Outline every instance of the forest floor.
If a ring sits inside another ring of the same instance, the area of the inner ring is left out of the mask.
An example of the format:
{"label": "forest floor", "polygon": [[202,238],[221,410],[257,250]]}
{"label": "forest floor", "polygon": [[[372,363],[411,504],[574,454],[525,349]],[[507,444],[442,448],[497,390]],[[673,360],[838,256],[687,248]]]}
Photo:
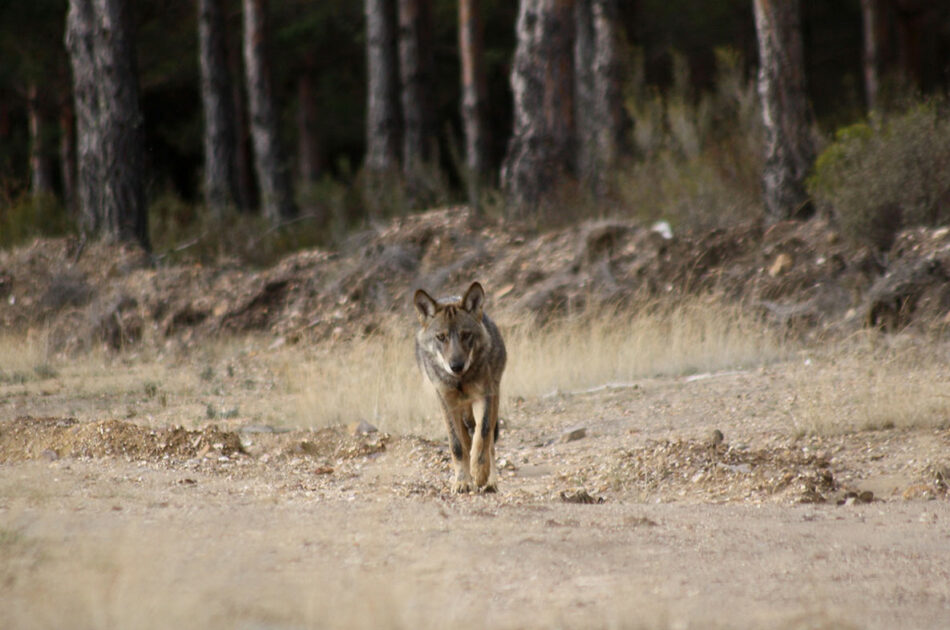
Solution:
{"label": "forest floor", "polygon": [[[288,286],[271,290],[273,302],[228,303],[222,276],[199,268],[132,272],[154,280],[163,275],[206,277],[185,318],[181,290],[163,311],[137,293],[136,305],[112,310],[120,337],[139,316],[138,343],[100,352],[68,339],[60,322],[104,322],[89,315],[100,294],[131,289],[94,283],[92,270],[60,277],[54,293],[75,295],[58,306],[37,298],[47,323],[40,353],[37,327],[0,340],[0,628],[268,628],[539,627],[694,628],[945,628],[950,615],[950,375],[950,343],[929,323],[896,333],[856,332],[864,293],[820,327],[796,328],[776,351],[763,342],[753,354],[697,369],[690,360],[709,330],[700,330],[690,343],[658,349],[640,373],[526,386],[519,372],[542,369],[565,339],[554,334],[517,341],[528,291],[499,305],[499,322],[511,341],[498,458],[500,485],[498,494],[451,494],[449,454],[438,415],[412,407],[405,421],[392,418],[384,395],[375,413],[326,418],[331,398],[307,399],[307,391],[361,369],[364,397],[373,397],[374,383],[395,380],[409,401],[423,397],[424,385],[415,373],[407,334],[374,370],[354,360],[389,333],[352,304],[382,291],[379,287],[339,302],[325,332],[321,311],[296,313]],[[213,320],[227,328],[239,312],[265,326],[204,338]],[[36,261],[20,251],[5,260],[17,305],[30,298],[11,259]],[[545,288],[545,295],[589,296],[563,277]],[[526,342],[542,349],[530,365],[519,364]],[[615,279],[632,259],[607,258]],[[677,355],[680,367],[655,369],[667,355]],[[611,251],[625,237],[629,231],[610,229]],[[10,323],[27,319],[26,309],[5,311]],[[335,377],[324,377],[328,357],[337,357]],[[302,336],[288,318],[313,323]],[[343,403],[356,408],[358,395],[346,389]],[[779,278],[763,267],[747,277]],[[128,272],[99,275],[122,284]],[[913,237],[936,243],[943,234]]]}

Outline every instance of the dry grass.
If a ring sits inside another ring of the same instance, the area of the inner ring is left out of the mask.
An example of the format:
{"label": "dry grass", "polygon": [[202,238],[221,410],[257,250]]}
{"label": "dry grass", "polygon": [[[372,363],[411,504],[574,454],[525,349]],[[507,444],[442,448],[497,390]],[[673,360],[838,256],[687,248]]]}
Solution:
{"label": "dry grass", "polygon": [[[509,360],[502,386],[503,410],[508,399],[539,397],[553,391],[573,390],[647,377],[689,374],[758,366],[781,358],[785,353],[783,341],[738,307],[721,305],[718,301],[702,300],[669,307],[646,308],[640,311],[587,313],[539,327],[532,324],[499,322],[508,348]],[[320,426],[366,420],[388,431],[442,434],[436,399],[416,367],[410,325],[397,321],[370,337],[330,344],[304,353],[289,352],[278,358],[283,367],[277,370],[296,400],[297,425]]]}
{"label": "dry grass", "polygon": [[950,365],[946,360],[948,349],[945,342],[902,336],[888,338],[870,332],[859,339],[837,344],[834,348],[811,352],[804,357],[792,377],[796,382],[797,395],[791,407],[792,420],[798,432],[825,435],[842,434],[856,431],[892,428],[938,428],[950,425],[950,395],[946,386],[950,378]]}
{"label": "dry grass", "polygon": [[16,335],[5,332],[0,332],[0,384],[15,382],[27,382],[42,376],[52,370],[46,334],[32,332],[28,336]]}
{"label": "dry grass", "polygon": [[648,377],[683,375],[753,367],[772,362],[785,356],[785,345],[779,337],[740,307],[724,305],[714,300],[696,300],[672,306],[658,306],[631,312],[610,312],[582,315],[538,329],[528,325],[513,326],[508,334],[510,360],[505,387],[510,396],[533,397],[556,391],[575,390]]}
{"label": "dry grass", "polygon": [[276,372],[294,399],[291,415],[297,425],[319,427],[365,420],[386,431],[395,432],[411,431],[425,433],[436,425],[433,419],[438,408],[434,394],[417,369],[414,358],[414,342],[408,326],[400,327],[394,322],[381,331],[366,337],[329,343],[306,351],[290,350],[275,358]]}
{"label": "dry grass", "polygon": [[[390,433],[413,433],[435,438],[442,437],[442,422],[435,396],[415,365],[413,343],[414,322],[394,319],[369,336],[314,345],[270,348],[271,340],[254,338],[208,343],[186,356],[88,354],[67,360],[49,356],[43,335],[28,337],[0,336],[0,414],[65,415],[85,420],[124,418],[156,426],[236,421],[291,427],[323,427],[365,420]],[[787,342],[743,310],[708,298],[671,305],[581,314],[543,326],[498,318],[510,353],[502,389],[502,414],[511,400],[634,382],[640,379],[748,369],[789,359],[793,351]],[[950,379],[946,344],[908,336],[886,337],[870,334],[807,350],[791,373],[796,395],[787,404],[791,430],[800,433],[834,434],[886,427],[941,427],[950,424],[950,398],[945,385]]]}

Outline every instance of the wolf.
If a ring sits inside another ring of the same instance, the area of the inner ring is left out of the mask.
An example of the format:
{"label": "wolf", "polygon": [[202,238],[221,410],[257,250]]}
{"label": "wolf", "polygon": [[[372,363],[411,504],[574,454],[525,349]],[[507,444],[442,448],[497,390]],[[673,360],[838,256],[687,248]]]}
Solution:
{"label": "wolf", "polygon": [[[416,335],[415,352],[419,368],[436,390],[442,407],[447,428],[455,475],[452,487],[454,492],[465,493],[474,490],[496,493],[498,484],[495,460],[495,447],[499,434],[498,418],[500,383],[507,359],[505,344],[496,325],[484,312],[485,293],[479,282],[473,282],[463,297],[434,298],[421,288],[414,293],[413,301],[418,313],[420,327]],[[477,416],[474,405],[480,407]]]}

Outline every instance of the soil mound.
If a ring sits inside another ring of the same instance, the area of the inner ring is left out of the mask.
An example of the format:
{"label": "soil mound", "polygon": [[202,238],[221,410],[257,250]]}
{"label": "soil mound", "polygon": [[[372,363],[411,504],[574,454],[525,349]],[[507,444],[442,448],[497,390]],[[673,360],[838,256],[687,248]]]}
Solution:
{"label": "soil mound", "polygon": [[186,459],[201,457],[211,453],[221,457],[230,457],[244,451],[237,433],[221,430],[213,425],[200,430],[187,430],[179,426],[165,429],[154,429],[119,420],[107,420],[91,422],[80,422],[73,418],[36,418],[25,416],[6,422],[0,422],[0,462],[11,462],[43,458],[54,460],[61,457],[82,458],[120,457],[140,460]]}
{"label": "soil mound", "polygon": [[0,328],[25,330],[38,327],[48,330],[53,349],[68,352],[103,344],[116,349],[144,344],[185,346],[214,335],[260,332],[293,341],[364,334],[376,328],[382,318],[400,312],[411,318],[410,294],[419,285],[435,293],[455,293],[476,278],[488,288],[494,310],[544,319],[581,307],[710,292],[741,301],[778,325],[803,329],[875,326],[890,330],[907,326],[946,326],[950,299],[950,228],[902,231],[888,254],[846,243],[827,221],[785,222],[766,229],[750,223],[697,235],[674,235],[629,221],[591,221],[541,234],[522,225],[476,218],[465,208],[447,208],[401,218],[352,236],[335,252],[312,250],[291,254],[269,269],[251,270],[234,265],[160,264],[134,249],[95,244],[84,247],[72,239],[38,240],[31,245],[0,253]]}

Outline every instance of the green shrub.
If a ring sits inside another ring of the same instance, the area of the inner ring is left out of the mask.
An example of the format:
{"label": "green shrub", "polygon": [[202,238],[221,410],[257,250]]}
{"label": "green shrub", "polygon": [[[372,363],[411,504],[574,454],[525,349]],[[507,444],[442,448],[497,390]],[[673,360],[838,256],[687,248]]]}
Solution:
{"label": "green shrub", "polygon": [[289,253],[302,249],[329,245],[344,234],[356,220],[352,217],[360,214],[359,200],[352,187],[328,178],[300,191],[297,199],[300,212],[298,216],[275,225],[255,211],[241,212],[232,208],[219,218],[202,204],[189,203],[171,194],[164,194],[152,201],[149,208],[150,234],[154,253],[164,262],[198,260],[211,263],[226,258],[255,266],[268,266]]}
{"label": "green shrub", "polygon": [[75,231],[74,222],[65,209],[55,196],[50,194],[37,196],[25,195],[9,204],[0,203],[0,247],[8,247],[42,236],[60,236]]}
{"label": "green shrub", "polygon": [[846,237],[856,242],[881,244],[889,242],[900,227],[915,225],[938,225],[950,219],[950,206],[945,198],[950,191],[950,121],[937,103],[915,105],[886,119],[855,124],[838,130],[834,140],[817,158],[813,174],[807,181],[808,190],[823,211],[832,215]]}

